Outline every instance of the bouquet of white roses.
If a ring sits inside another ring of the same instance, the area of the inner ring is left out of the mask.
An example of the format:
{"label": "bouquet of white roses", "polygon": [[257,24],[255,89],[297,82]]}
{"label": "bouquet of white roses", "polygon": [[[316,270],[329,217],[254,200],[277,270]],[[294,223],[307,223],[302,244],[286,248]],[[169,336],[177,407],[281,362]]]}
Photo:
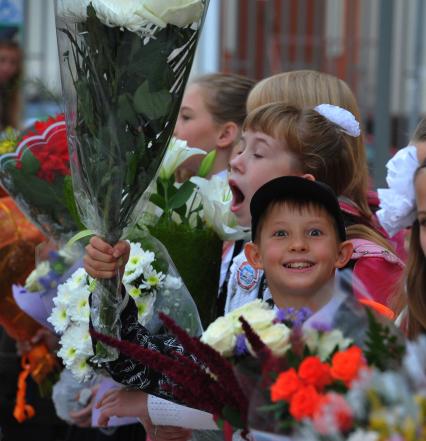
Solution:
{"label": "bouquet of white roses", "polygon": [[[128,0],[124,2],[109,0],[57,0],[58,35],[67,120],[73,184],[79,211],[84,225],[101,236],[110,244],[115,244],[139,216],[144,204],[143,194],[156,174],[173,131],[184,88],[189,73],[208,0]],[[97,331],[118,336],[120,328],[118,313],[121,301],[118,295],[118,278],[98,283],[91,300],[93,326]],[[117,357],[117,352],[108,350],[99,343],[96,350],[99,361],[111,361]]]}

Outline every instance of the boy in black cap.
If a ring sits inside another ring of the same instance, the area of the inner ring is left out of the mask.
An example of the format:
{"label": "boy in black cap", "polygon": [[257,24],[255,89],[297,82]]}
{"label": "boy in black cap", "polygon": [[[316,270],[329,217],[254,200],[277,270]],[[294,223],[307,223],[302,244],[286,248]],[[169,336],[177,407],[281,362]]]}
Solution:
{"label": "boy in black cap", "polygon": [[267,282],[275,304],[280,308],[292,307],[296,308],[307,307],[316,312],[329,303],[335,292],[335,270],[346,266],[351,257],[353,248],[351,242],[347,241],[344,223],[336,197],[330,188],[324,184],[295,176],[287,176],[274,179],[265,184],[254,194],[250,206],[252,221],[252,242],[245,245],[245,253],[248,261],[252,267],[264,270]]}

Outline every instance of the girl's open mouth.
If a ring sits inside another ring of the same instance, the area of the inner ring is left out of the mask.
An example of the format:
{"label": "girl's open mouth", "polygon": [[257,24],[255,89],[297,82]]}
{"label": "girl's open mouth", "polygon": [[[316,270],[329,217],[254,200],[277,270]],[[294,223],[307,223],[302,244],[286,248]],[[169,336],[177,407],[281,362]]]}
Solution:
{"label": "girl's open mouth", "polygon": [[231,211],[234,213],[239,210],[241,206],[245,199],[245,195],[243,193],[239,188],[233,181],[229,181],[229,184],[232,194]]}

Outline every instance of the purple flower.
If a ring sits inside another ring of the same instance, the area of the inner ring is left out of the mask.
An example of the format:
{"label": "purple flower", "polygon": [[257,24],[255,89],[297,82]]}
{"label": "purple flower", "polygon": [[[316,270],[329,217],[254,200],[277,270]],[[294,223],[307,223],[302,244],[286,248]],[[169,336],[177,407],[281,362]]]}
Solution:
{"label": "purple flower", "polygon": [[239,334],[236,339],[236,343],[234,351],[236,356],[242,356],[247,354],[248,352],[247,344],[246,342],[246,338],[244,334]]}
{"label": "purple flower", "polygon": [[52,289],[57,287],[57,283],[58,277],[55,273],[55,272],[50,271],[46,276],[40,277],[39,281],[40,283],[44,288],[46,290]]}
{"label": "purple flower", "polygon": [[292,307],[287,308],[282,308],[277,311],[276,316],[275,322],[279,322],[284,323],[292,327],[300,327],[312,314],[311,309],[303,307],[299,310]]}
{"label": "purple flower", "polygon": [[312,328],[320,332],[329,332],[333,329],[331,325],[327,323],[321,322],[312,322],[314,323],[310,324]]}

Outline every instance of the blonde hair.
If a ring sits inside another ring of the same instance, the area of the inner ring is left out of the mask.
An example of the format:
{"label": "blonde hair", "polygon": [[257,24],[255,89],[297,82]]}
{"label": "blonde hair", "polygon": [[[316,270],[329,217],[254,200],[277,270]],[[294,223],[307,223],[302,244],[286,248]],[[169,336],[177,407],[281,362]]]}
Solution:
{"label": "blonde hair", "polygon": [[[334,76],[321,72],[309,70],[301,70],[278,74],[260,81],[252,90],[247,100],[247,111],[249,112],[258,107],[271,102],[281,102],[301,108],[311,108],[323,103],[337,105],[350,111],[358,121],[361,121],[360,111],[355,98],[348,85],[342,80]],[[367,202],[368,182],[368,171],[364,141],[362,136],[348,140],[353,152],[354,164],[356,171],[351,173],[352,179],[345,187],[345,191],[341,194],[346,196],[356,203],[362,215],[368,219],[373,215]]]}
{"label": "blonde hair", "polygon": [[4,49],[16,51],[19,57],[19,64],[15,75],[9,80],[7,84],[0,85],[0,131],[9,126],[16,128],[19,128],[21,113],[21,96],[20,89],[22,77],[22,52],[18,44],[13,41],[0,41],[0,50]]}
{"label": "blonde hair", "polygon": [[285,145],[288,150],[293,154],[297,162],[295,166],[300,172],[314,175],[316,179],[329,185],[338,195],[342,194],[351,181],[354,170],[354,157],[347,134],[342,131],[339,127],[312,109],[301,109],[278,102],[262,106],[250,112],[243,127],[243,130],[259,131],[268,135]]}
{"label": "blonde hair", "polygon": [[[282,102],[276,102],[261,106],[249,113],[243,127],[243,130],[259,131],[272,137],[283,144],[296,157],[296,163],[292,165],[302,174],[312,174],[316,179],[329,185],[338,196],[346,194],[347,188],[353,181],[354,176],[357,172],[356,165],[356,159],[352,145],[352,137],[343,131],[343,129],[312,109],[299,109]],[[372,229],[370,225],[356,224],[347,227],[348,238],[363,238],[377,243],[388,250],[393,252],[391,244]]]}

